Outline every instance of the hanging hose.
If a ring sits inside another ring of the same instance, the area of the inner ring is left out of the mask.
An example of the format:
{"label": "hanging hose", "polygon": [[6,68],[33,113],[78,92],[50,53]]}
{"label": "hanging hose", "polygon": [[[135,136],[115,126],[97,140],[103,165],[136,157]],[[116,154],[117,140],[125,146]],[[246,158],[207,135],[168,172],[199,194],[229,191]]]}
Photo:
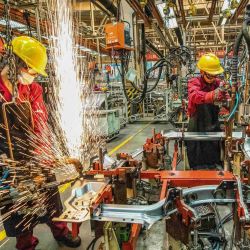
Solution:
{"label": "hanging hose", "polygon": [[245,12],[246,18],[246,19],[243,23],[243,30],[242,28],[243,35],[245,39],[247,45],[248,51],[249,53],[250,51],[250,36],[248,32],[248,27],[250,23],[250,18],[249,20],[250,14],[250,4],[248,4],[246,8],[246,14]]}
{"label": "hanging hose", "polygon": [[[159,72],[156,80],[154,84],[151,88],[146,90],[146,93],[148,93],[154,90],[157,86],[161,78],[162,73],[163,71],[163,67],[172,66],[171,63],[163,58],[156,62],[154,66],[146,71],[145,80],[146,82],[150,78],[150,74],[154,71],[159,68]],[[131,82],[131,84],[138,92],[142,92],[144,91],[139,88],[138,88],[134,82]]]}
{"label": "hanging hose", "polygon": [[[135,104],[141,103],[144,99],[146,95],[147,88],[147,84],[148,82],[145,76],[144,75],[143,83],[143,91],[140,93],[142,93],[140,97],[137,97],[131,100],[127,93],[126,88],[125,72],[125,68],[127,65],[126,66],[124,58],[125,54],[123,52],[120,58],[121,60],[121,70],[120,74],[122,79],[122,83],[124,94],[128,102]],[[146,47],[145,28],[143,23],[142,26],[142,31],[141,35],[142,45],[143,65],[144,69],[144,73],[145,75],[146,69],[146,56],[145,58],[146,52]]]}
{"label": "hanging hose", "polygon": [[236,41],[234,47],[232,63],[232,81],[233,85],[237,85],[238,69],[238,57],[239,49],[243,38],[243,34],[242,30],[238,36],[237,35]]}
{"label": "hanging hose", "polygon": [[[147,81],[147,84],[151,74],[151,73],[158,69],[159,69],[159,72],[155,82],[152,87],[148,89],[147,87],[146,92],[147,93],[152,92],[157,86],[161,78],[164,66],[165,68],[169,67],[170,68],[173,66],[170,61],[172,61],[176,59],[178,59],[180,64],[185,64],[187,60],[190,64],[191,60],[191,52],[189,48],[184,46],[181,47],[178,47],[171,50],[168,57],[170,59],[163,58],[159,59],[151,68],[146,71],[144,78],[144,86]],[[138,92],[143,93],[144,93],[145,89],[144,88],[142,89],[137,86],[134,82],[131,82],[131,84],[135,90],[136,89]],[[184,59],[182,58],[183,56],[184,58]]]}
{"label": "hanging hose", "polygon": [[231,113],[229,115],[227,119],[227,123],[228,122],[232,119],[234,115],[237,110],[239,103],[239,97],[240,95],[237,91],[236,95],[236,99],[235,104],[233,108]]}
{"label": "hanging hose", "polygon": [[6,35],[5,37],[6,41],[6,55],[7,65],[9,66],[8,77],[12,85],[12,98],[14,102],[17,96],[18,96],[17,79],[16,59],[14,53],[13,54],[12,37],[12,30],[10,16],[10,5],[9,0],[4,0],[4,14],[6,25],[6,31],[5,29]]}
{"label": "hanging hose", "polygon": [[237,109],[239,104],[239,100],[240,96],[239,92],[237,92],[238,77],[238,56],[240,47],[244,38],[246,42],[248,50],[248,54],[250,51],[250,37],[248,33],[248,26],[250,23],[250,4],[248,4],[246,8],[245,20],[244,21],[242,30],[237,37],[234,47],[233,54],[232,74],[232,83],[233,91],[236,91],[235,94],[236,97],[234,105],[228,118],[227,121],[228,122],[232,119]]}

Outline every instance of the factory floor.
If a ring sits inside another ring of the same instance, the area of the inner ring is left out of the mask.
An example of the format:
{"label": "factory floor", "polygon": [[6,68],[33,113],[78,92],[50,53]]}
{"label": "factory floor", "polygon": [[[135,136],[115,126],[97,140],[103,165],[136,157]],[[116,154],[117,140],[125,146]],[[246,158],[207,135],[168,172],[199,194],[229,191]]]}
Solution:
{"label": "factory floor", "polygon": [[[147,138],[152,136],[152,128],[156,128],[156,132],[166,129],[170,129],[170,126],[166,124],[140,124],[130,124],[120,130],[120,133],[117,138],[115,138],[107,144],[107,148],[113,157],[117,152],[126,152],[131,153],[142,146]],[[165,230],[163,222],[158,222],[147,232],[143,232],[140,236],[136,249],[141,250],[158,250],[163,249],[164,243],[164,232]],[[34,230],[34,235],[39,238],[39,243],[36,249],[39,250],[55,250],[60,249],[65,250],[70,248],[64,246],[60,246],[54,239],[48,227],[44,224],[39,224]],[[90,222],[87,221],[81,225],[80,230],[80,236],[82,239],[82,245],[76,249],[86,250],[88,245],[92,241],[93,237],[91,233],[90,226]],[[4,239],[4,232],[2,227],[0,227],[0,249],[9,250],[14,250],[16,242],[15,238],[6,238],[1,241],[1,234]],[[60,191],[62,202],[69,197],[72,189],[68,186],[68,188],[61,189]]]}

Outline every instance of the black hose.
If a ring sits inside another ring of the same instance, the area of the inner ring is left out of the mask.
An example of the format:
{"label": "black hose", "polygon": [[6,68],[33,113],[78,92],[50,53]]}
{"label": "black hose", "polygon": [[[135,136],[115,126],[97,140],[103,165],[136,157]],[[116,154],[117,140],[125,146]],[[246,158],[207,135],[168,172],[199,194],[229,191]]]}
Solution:
{"label": "black hose", "polygon": [[243,37],[243,31],[241,31],[237,37],[236,40],[234,47],[233,53],[232,66],[232,82],[235,86],[237,84],[238,72],[238,56],[239,50]]}
{"label": "black hose", "polygon": [[244,38],[246,42],[248,50],[248,53],[250,53],[250,36],[248,32],[248,27],[250,23],[250,5],[249,3],[246,7],[245,20],[243,23],[243,30],[242,28]]}
{"label": "black hose", "polygon": [[220,222],[217,226],[217,230],[218,232],[219,228],[223,226],[223,224],[227,223],[228,221],[232,220],[233,213],[231,213],[227,214],[224,218],[222,218]]}
{"label": "black hose", "polygon": [[[144,99],[146,95],[147,87],[147,81],[145,77],[144,76],[143,85],[143,91],[140,93],[142,93],[140,97],[137,97],[131,100],[127,93],[126,89],[125,72],[125,64],[124,57],[122,54],[121,59],[121,72],[120,72],[122,80],[122,83],[124,94],[128,102],[135,104],[141,103]],[[144,74],[146,70],[146,60],[145,56],[146,54],[146,45],[145,40],[146,42],[145,33],[145,29],[144,24],[141,25],[142,29],[141,37],[142,45],[143,62],[144,70]]]}
{"label": "black hose", "polygon": [[[163,69],[163,67],[166,66],[167,68],[167,65],[166,64],[164,65],[164,63],[165,63],[169,64],[171,66],[170,62],[168,62],[168,61],[164,59],[160,59],[160,60],[156,62],[156,63],[153,67],[148,70],[147,71],[145,77],[145,81],[148,81],[149,78],[151,73],[158,68],[159,68],[159,71],[158,76],[155,83],[154,84],[151,88],[146,90],[146,93],[148,93],[154,90],[157,86],[161,78],[162,73]],[[142,90],[135,85],[135,83],[131,82],[132,86],[139,92],[143,92],[143,90]]]}
{"label": "black hose", "polygon": [[99,238],[94,238],[87,247],[86,250],[91,250],[89,249],[94,250],[95,245],[97,241]]}
{"label": "black hose", "polygon": [[[170,67],[173,65],[169,62],[172,60],[176,57],[180,57],[180,63],[181,63],[185,64],[187,60],[191,62],[191,52],[189,48],[184,46],[179,47],[171,49],[169,59],[168,61],[166,58],[162,58],[157,61],[154,66],[147,70],[146,69],[146,57],[145,59],[146,51],[146,46],[145,31],[144,24],[142,24],[142,32],[141,37],[142,45],[143,65],[144,69],[143,88],[143,89],[139,88],[134,82],[131,82],[132,87],[137,91],[141,93],[141,96],[135,98],[131,100],[128,95],[126,89],[125,74],[125,70],[124,70],[126,66],[125,63],[123,56],[122,55],[121,62],[121,72],[118,67],[118,70],[122,79],[122,84],[124,92],[124,94],[128,102],[135,104],[137,104],[141,102],[145,99],[146,93],[148,93],[154,90],[157,86],[161,78],[162,73],[164,67]],[[150,74],[158,68],[159,68],[159,72],[155,82],[152,87],[148,90],[148,81],[150,77]],[[183,60],[182,56],[186,56]],[[117,67],[119,66],[116,63]]]}

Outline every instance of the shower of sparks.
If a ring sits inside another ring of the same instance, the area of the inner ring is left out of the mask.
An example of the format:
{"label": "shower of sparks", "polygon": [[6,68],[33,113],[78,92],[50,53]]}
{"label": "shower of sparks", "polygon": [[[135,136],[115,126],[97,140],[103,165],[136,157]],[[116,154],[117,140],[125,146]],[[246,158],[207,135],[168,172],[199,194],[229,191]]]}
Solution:
{"label": "shower of sparks", "polygon": [[[78,159],[88,167],[88,163],[90,159],[98,154],[98,149],[103,146],[104,141],[98,128],[98,114],[97,105],[98,101],[92,90],[88,77],[88,73],[85,66],[87,62],[80,55],[80,46],[81,36],[78,31],[79,27],[77,26],[80,21],[72,12],[71,1],[65,0],[47,0],[45,6],[42,0],[41,19],[44,21],[49,44],[48,46],[49,62],[49,81],[48,86],[50,94],[47,108],[49,116],[49,125],[45,120],[44,114],[38,114],[39,126],[39,133],[30,133],[31,129],[30,125],[24,124],[21,119],[19,121],[22,126],[22,133],[26,135],[26,139],[16,138],[16,146],[25,160],[19,162],[8,159],[8,163],[0,161],[0,168],[8,168],[10,172],[10,177],[1,184],[0,188],[5,188],[6,185],[10,183],[16,188],[17,193],[13,194],[16,200],[11,205],[7,205],[12,190],[8,189],[0,190],[0,210],[2,210],[2,221],[7,220],[12,214],[17,212],[24,215],[23,219],[15,227],[20,227],[24,230],[30,228],[39,223],[35,218],[46,209],[48,214],[51,216],[57,212],[51,205],[51,201],[58,192],[56,188],[51,191],[47,191],[39,187],[34,180],[35,175],[45,177],[46,183],[53,182],[54,173],[60,172],[60,179],[66,182],[70,179],[74,179],[77,175],[73,166],[68,166],[65,162],[65,157],[73,157]],[[12,110],[12,112],[23,112],[20,108],[16,107],[18,111]],[[6,128],[1,124],[4,130]],[[32,210],[30,205],[32,202]]]}
{"label": "shower of sparks", "polygon": [[50,20],[52,24],[51,29],[52,35],[50,40],[51,56],[55,72],[55,79],[57,83],[52,83],[51,86],[58,97],[56,105],[57,105],[57,113],[56,113],[59,124],[63,131],[63,135],[65,136],[65,142],[70,155],[74,157],[80,158],[80,147],[82,142],[83,132],[83,104],[82,99],[83,87],[82,85],[83,81],[79,72],[81,65],[78,65],[76,60],[77,50],[74,45],[74,40],[72,18],[72,14],[68,5],[69,1],[65,0],[53,0],[49,1],[54,14]]}
{"label": "shower of sparks", "polygon": [[77,26],[80,21],[76,16],[73,16],[71,1],[65,0],[47,0],[47,11],[45,14],[51,25],[49,26],[47,31],[49,39],[49,52],[51,63],[51,67],[55,74],[50,79],[50,87],[53,88],[53,95],[50,99],[50,111],[52,111],[54,131],[56,130],[59,146],[63,151],[61,155],[65,155],[65,153],[70,156],[79,159],[83,162],[87,162],[93,155],[97,154],[98,150],[102,143],[97,126],[97,113],[96,107],[97,97],[92,93],[91,84],[85,79],[86,71],[85,63],[81,57],[79,56],[81,52],[80,48],[81,36]]}

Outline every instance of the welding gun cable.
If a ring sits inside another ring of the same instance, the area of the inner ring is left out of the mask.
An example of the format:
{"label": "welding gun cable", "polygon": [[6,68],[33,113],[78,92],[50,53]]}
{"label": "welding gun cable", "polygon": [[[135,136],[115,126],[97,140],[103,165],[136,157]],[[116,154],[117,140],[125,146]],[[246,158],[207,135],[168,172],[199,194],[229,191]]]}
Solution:
{"label": "welding gun cable", "polygon": [[249,13],[250,9],[250,5],[248,3],[247,8],[246,15],[246,19],[243,23],[243,30],[242,28],[243,35],[247,45],[248,50],[248,54],[250,51],[250,36],[248,32],[248,27],[250,23],[249,20],[250,22],[249,18],[250,12]]}
{"label": "welding gun cable", "polygon": [[[233,214],[231,211],[230,213],[226,215],[226,216],[222,218],[220,222],[217,226],[217,227],[221,227],[221,225],[223,225],[230,221],[231,219],[232,221]],[[218,231],[218,228],[217,229]]]}
{"label": "welding gun cable", "polygon": [[236,39],[236,40],[233,51],[233,56],[232,73],[232,81],[235,86],[237,84],[238,70],[238,58],[239,50],[243,37],[243,31],[241,31],[238,35]]}
{"label": "welding gun cable", "polygon": [[[171,68],[172,66],[172,65],[169,61],[164,58],[161,58],[149,69],[146,72],[146,77],[144,77],[144,85],[146,80],[148,81],[149,78],[151,73],[157,69],[159,68],[159,71],[157,79],[155,83],[151,88],[146,90],[146,93],[152,92],[157,86],[161,78],[162,73],[164,65],[166,67],[170,66]],[[190,61],[191,55],[189,48],[185,47],[177,47],[179,48],[174,49],[170,54],[176,51],[181,50],[181,51],[177,56],[181,58],[182,59],[181,55],[189,55],[186,57],[190,59],[187,61]],[[131,81],[131,85],[139,92],[143,93],[144,92],[144,88],[143,90],[139,88],[132,82]],[[187,51],[182,51],[183,48],[185,48]],[[175,55],[172,57],[176,57],[176,55]],[[171,57],[170,55],[170,59],[171,61]],[[190,52],[187,52],[188,50]],[[183,64],[183,61],[182,62]],[[119,68],[118,69],[119,71]]]}
{"label": "welding gun cable", "polygon": [[141,96],[135,98],[131,100],[127,93],[126,87],[125,76],[125,71],[126,63],[123,57],[124,57],[122,54],[121,61],[121,70],[120,70],[116,59],[115,58],[115,63],[119,73],[121,77],[123,90],[125,96],[128,102],[133,103],[131,104],[136,104],[141,103],[144,99],[146,95],[147,83],[148,82],[144,80],[144,86],[143,91],[141,95]]}
{"label": "welding gun cable", "polygon": [[[152,92],[157,86],[160,80],[163,69],[164,68],[160,67],[158,76],[156,81],[153,86],[149,89],[146,90],[146,93]],[[132,81],[131,83],[132,85],[137,91],[142,93],[144,91],[142,90],[136,86]],[[146,81],[150,80],[148,79],[148,75],[146,75],[146,77],[145,81]]]}
{"label": "welding gun cable", "polygon": [[97,237],[93,239],[87,247],[86,250],[91,250],[89,249],[94,250],[95,245],[99,238],[97,238]]}
{"label": "welding gun cable", "polygon": [[237,91],[236,95],[236,99],[235,104],[233,108],[231,113],[229,115],[227,119],[227,122],[229,122],[233,117],[238,107],[239,103],[239,94]]}
{"label": "welding gun cable", "polygon": [[[159,68],[159,71],[158,76],[155,83],[154,84],[151,88],[146,90],[146,93],[152,92],[157,86],[160,80],[162,75],[163,67],[167,67],[168,65],[172,66],[171,63],[166,60],[156,62],[157,65],[155,65],[151,68],[147,70],[145,78],[146,78],[145,81],[148,81],[150,77],[150,74],[154,71]],[[142,92],[144,91],[142,90],[136,86],[132,81],[131,83],[132,85],[137,91]]]}

